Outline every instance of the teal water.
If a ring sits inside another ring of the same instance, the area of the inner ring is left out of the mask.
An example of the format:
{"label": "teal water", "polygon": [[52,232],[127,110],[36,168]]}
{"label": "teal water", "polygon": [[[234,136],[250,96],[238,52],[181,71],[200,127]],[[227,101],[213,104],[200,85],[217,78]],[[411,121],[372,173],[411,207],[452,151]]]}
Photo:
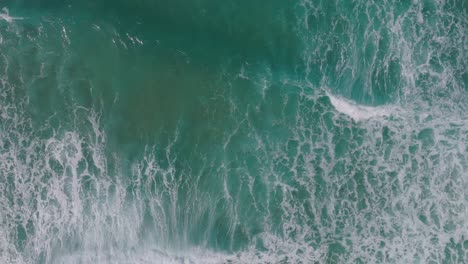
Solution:
{"label": "teal water", "polygon": [[225,1],[203,0],[182,1],[138,0],[93,1],[87,0],[5,0],[0,2],[0,209],[0,263],[468,263],[468,3],[462,0],[386,1],[273,0]]}

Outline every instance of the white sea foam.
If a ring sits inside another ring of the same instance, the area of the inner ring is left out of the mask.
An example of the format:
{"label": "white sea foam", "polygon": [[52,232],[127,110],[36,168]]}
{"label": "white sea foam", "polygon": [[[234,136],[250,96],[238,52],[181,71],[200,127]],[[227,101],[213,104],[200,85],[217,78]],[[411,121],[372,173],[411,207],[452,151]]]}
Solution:
{"label": "white sea foam", "polygon": [[301,244],[290,240],[284,240],[270,234],[265,234],[261,236],[267,243],[267,251],[261,252],[257,250],[255,246],[249,247],[244,250],[235,253],[219,252],[202,247],[193,247],[178,251],[166,250],[156,247],[140,246],[129,250],[109,252],[103,251],[81,251],[70,253],[60,256],[55,259],[55,263],[97,263],[102,264],[119,263],[146,264],[144,263],[163,264],[222,264],[226,263],[239,264],[250,263],[254,264],[273,263],[314,263],[323,261],[326,257],[326,246],[315,249],[306,243]]}
{"label": "white sea foam", "polygon": [[327,95],[330,99],[331,103],[335,108],[338,111],[348,116],[356,121],[360,121],[377,117],[384,117],[389,116],[397,112],[399,110],[394,106],[366,106],[357,104],[351,101],[338,96],[333,95],[327,91]]}
{"label": "white sea foam", "polygon": [[24,19],[21,17],[13,17],[9,15],[9,10],[5,7],[1,9],[0,16],[0,20],[4,20],[8,22],[9,23],[13,22],[13,20],[17,20]]}

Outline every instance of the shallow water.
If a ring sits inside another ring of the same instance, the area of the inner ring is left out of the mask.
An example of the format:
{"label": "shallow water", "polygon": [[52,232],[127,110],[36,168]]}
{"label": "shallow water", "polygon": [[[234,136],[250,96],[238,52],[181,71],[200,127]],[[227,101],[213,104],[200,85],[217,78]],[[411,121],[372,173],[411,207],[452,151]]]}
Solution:
{"label": "shallow water", "polygon": [[238,1],[231,3],[208,0],[180,1],[139,0],[99,1],[7,0],[0,3],[0,112],[0,263],[468,263],[468,53],[468,7],[465,1],[295,1]]}

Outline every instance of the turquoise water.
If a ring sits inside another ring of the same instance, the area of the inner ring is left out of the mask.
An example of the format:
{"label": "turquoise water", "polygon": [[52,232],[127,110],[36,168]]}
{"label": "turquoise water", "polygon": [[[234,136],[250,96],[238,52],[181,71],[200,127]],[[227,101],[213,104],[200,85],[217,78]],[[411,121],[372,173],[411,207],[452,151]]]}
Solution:
{"label": "turquoise water", "polygon": [[293,0],[250,1],[178,0],[98,1],[0,0],[0,208],[0,263],[468,263],[468,3],[462,0],[365,1]]}

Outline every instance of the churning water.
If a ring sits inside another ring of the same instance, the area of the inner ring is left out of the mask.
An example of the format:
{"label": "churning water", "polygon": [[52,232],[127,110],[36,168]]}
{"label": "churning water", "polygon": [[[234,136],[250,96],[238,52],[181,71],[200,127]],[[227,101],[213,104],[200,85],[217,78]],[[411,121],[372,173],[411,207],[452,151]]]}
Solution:
{"label": "churning water", "polygon": [[99,0],[2,0],[0,10],[0,263],[468,263],[468,3],[463,0],[348,0],[249,0],[227,1],[203,0]]}

